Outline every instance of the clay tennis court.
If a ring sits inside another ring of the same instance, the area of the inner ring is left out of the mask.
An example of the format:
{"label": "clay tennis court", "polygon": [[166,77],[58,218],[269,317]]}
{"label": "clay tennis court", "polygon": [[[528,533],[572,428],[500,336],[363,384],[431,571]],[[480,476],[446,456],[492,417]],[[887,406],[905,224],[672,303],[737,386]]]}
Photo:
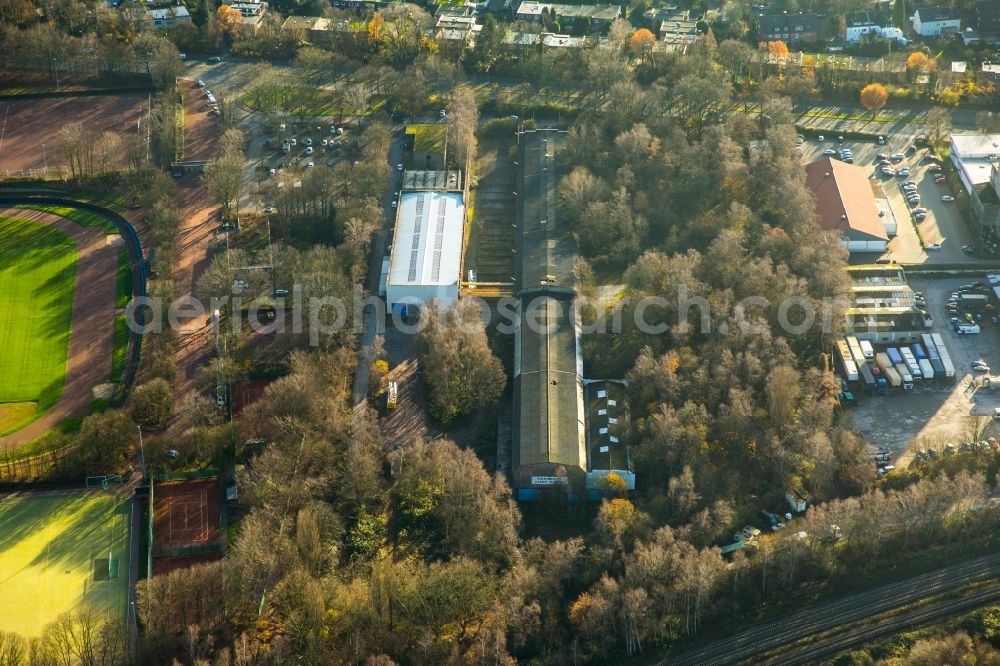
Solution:
{"label": "clay tennis court", "polygon": [[[9,101],[0,101],[0,173],[25,169],[41,169],[46,165],[51,168],[61,165],[61,160],[56,147],[58,130],[70,122],[81,122],[86,129],[98,131],[110,131],[123,136],[128,132],[139,133],[145,138],[148,104],[148,94],[137,94],[67,97]],[[141,131],[136,124],[141,122]]]}
{"label": "clay tennis court", "polygon": [[191,554],[202,549],[208,550],[220,545],[220,524],[219,481],[217,477],[203,479],[162,481],[154,485],[154,518],[153,533],[155,558]]}

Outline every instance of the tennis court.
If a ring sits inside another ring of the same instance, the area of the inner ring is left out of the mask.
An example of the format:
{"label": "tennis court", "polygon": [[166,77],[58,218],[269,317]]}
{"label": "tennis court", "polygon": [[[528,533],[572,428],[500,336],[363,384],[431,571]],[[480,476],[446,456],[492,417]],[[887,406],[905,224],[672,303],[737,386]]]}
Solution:
{"label": "tennis court", "polygon": [[76,493],[24,493],[0,498],[0,625],[4,630],[30,637],[41,636],[44,626],[64,613],[86,605],[98,612],[125,620],[127,611],[129,566],[129,514],[132,500],[121,498],[103,489]]}
{"label": "tennis court", "polygon": [[220,547],[220,520],[219,481],[217,477],[200,479],[172,480],[155,483],[154,491],[154,553],[156,557],[188,555],[214,551]]}

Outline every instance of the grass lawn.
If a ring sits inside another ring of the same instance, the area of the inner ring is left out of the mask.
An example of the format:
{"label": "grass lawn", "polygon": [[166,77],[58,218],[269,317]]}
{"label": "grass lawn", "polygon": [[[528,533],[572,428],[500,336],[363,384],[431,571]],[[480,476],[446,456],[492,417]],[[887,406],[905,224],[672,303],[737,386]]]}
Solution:
{"label": "grass lawn", "polygon": [[445,148],[446,132],[447,125],[444,123],[436,124],[421,124],[407,125],[405,134],[414,136],[414,143],[413,152],[417,154],[434,153],[443,153]]}
{"label": "grass lawn", "polygon": [[121,381],[125,365],[130,331],[127,324],[126,314],[117,314],[114,321],[113,344],[113,349],[111,379],[112,383]]}
{"label": "grass lawn", "polygon": [[124,248],[120,248],[118,255],[116,291],[116,308],[125,308],[128,304],[132,295],[131,266],[127,252]]}
{"label": "grass lawn", "polygon": [[73,496],[47,497],[24,495],[16,498],[0,500],[0,524],[4,525],[0,540],[0,582],[4,603],[0,605],[0,625],[4,630],[28,637],[40,636],[45,625],[63,613],[87,606],[99,613],[126,620],[129,561],[129,502],[120,500],[104,491],[97,490]]}
{"label": "grass lawn", "polygon": [[[75,275],[76,250],[73,241],[58,231],[39,223],[13,218],[0,218],[0,308],[0,403],[37,403],[34,414],[22,420],[19,425],[48,409],[57,401],[63,389],[71,321]],[[22,406],[13,410],[24,415],[26,409]],[[14,428],[5,422],[5,429],[0,434]]]}
{"label": "grass lawn", "polygon": [[78,224],[85,227],[104,227],[105,233],[111,235],[119,233],[118,227],[106,217],[95,212],[71,207],[28,204],[18,204],[19,208],[48,212],[69,219]]}
{"label": "grass lawn", "polygon": [[[372,99],[368,108],[359,109],[351,108],[340,109],[338,97],[333,90],[323,89],[290,88],[285,91],[288,111],[292,115],[337,117],[335,116],[367,116],[385,105],[385,99],[376,97]],[[252,109],[259,110],[259,105],[254,95],[248,93],[244,99],[245,104]]]}

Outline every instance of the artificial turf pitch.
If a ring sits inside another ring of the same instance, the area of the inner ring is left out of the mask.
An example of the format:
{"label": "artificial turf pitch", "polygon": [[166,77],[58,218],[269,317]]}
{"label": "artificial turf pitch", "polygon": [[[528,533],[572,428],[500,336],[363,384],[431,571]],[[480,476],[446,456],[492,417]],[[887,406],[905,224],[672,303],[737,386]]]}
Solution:
{"label": "artificial turf pitch", "polygon": [[[128,596],[129,561],[129,503],[101,489],[85,493],[62,496],[0,498],[0,628],[29,637],[40,636],[45,625],[63,613],[87,606],[110,618],[126,619]],[[114,578],[109,576],[109,553],[117,564]]]}
{"label": "artificial turf pitch", "polygon": [[[0,434],[21,426],[53,405],[61,395],[64,383],[71,323],[77,254],[74,242],[61,232],[40,223],[16,218],[0,218],[0,403],[23,403],[17,412],[21,422],[15,423],[0,419]],[[23,402],[36,404],[34,413],[25,420]]]}

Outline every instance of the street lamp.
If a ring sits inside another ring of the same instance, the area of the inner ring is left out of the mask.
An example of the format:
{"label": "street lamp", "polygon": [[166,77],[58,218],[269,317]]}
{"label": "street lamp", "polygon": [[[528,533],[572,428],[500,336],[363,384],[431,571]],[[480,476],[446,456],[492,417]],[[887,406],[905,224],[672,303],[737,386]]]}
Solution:
{"label": "street lamp", "polygon": [[43,154],[43,159],[44,169],[47,174],[47,158],[45,148],[45,144],[43,143],[42,142],[41,146]]}
{"label": "street lamp", "polygon": [[144,456],[144,449],[141,424],[137,426],[139,436],[140,448],[141,462],[143,474],[143,479],[145,483],[146,480],[146,466]]}

